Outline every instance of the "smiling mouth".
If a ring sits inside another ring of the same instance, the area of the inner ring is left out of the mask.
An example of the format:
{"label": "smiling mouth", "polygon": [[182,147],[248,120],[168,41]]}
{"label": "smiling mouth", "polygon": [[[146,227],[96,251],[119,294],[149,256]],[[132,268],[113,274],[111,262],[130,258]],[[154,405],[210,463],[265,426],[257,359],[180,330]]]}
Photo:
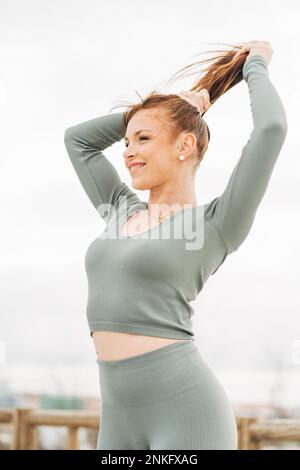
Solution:
{"label": "smiling mouth", "polygon": [[132,174],[132,175],[139,172],[139,171],[143,170],[143,168],[147,165],[145,164],[141,165],[133,165],[130,169],[130,174]]}

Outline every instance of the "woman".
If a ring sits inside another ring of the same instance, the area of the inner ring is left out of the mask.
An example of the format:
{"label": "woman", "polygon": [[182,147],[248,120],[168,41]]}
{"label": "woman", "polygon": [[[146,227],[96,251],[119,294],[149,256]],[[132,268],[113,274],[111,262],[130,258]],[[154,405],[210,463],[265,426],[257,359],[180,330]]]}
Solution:
{"label": "woman", "polygon": [[[280,99],[270,80],[267,67],[273,52],[268,41],[251,41],[218,57],[208,68],[206,74],[187,92],[166,95],[153,92],[142,103],[133,105],[127,112],[106,115],[69,128],[65,131],[65,144],[74,168],[87,195],[106,223],[105,231],[88,247],[85,259],[88,287],[87,319],[98,357],[102,402],[97,449],[237,449],[237,431],[234,413],[223,387],[201,356],[194,342],[191,318],[194,312],[190,304],[197,296],[210,276],[216,272],[228,255],[236,251],[245,239],[253,223],[256,211],[262,199],[287,132],[286,115]],[[209,129],[202,116],[216,99],[242,80],[246,80],[249,90],[254,128],[223,193],[205,205],[198,205],[194,187],[195,173],[206,151],[210,137]],[[130,172],[133,189],[150,190],[149,202],[142,201],[119,177],[114,167],[101,151],[125,137],[124,163]],[[176,236],[162,237],[162,233],[175,228]],[[197,243],[191,243],[186,233],[196,235]],[[185,233],[178,236],[178,230],[183,228]]]}

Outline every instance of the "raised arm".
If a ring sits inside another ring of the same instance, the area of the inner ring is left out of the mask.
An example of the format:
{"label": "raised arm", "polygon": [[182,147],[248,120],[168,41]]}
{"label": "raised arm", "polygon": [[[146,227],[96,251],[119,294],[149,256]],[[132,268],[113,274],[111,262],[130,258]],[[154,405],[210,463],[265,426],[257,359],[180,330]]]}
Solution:
{"label": "raised arm", "polygon": [[257,209],[265,193],[275,164],[286,137],[287,131],[287,121],[285,111],[280,98],[274,86],[270,80],[267,67],[267,63],[261,55],[253,55],[245,61],[243,68],[243,77],[246,81],[249,90],[253,123],[254,127],[247,143],[243,148],[241,156],[234,168],[226,187],[221,195],[205,205],[205,215],[219,231],[227,247],[229,253],[237,250],[248,234],[253,223]]}
{"label": "raised arm", "polygon": [[120,178],[115,168],[109,160],[103,155],[103,150],[124,137],[126,130],[123,121],[123,113],[112,113],[82,123],[69,128],[65,131],[64,140],[66,148],[73,166],[88,197],[103,219],[108,222],[114,210],[118,208],[120,197],[126,197],[128,206],[140,201],[136,193],[131,190]]}

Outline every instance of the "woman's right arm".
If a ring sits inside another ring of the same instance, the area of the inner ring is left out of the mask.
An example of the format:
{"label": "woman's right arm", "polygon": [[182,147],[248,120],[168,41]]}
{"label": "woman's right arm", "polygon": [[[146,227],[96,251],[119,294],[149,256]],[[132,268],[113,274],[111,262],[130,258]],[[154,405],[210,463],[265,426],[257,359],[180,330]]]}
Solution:
{"label": "woman's right arm", "polygon": [[120,178],[114,166],[103,154],[103,150],[124,137],[126,130],[123,121],[123,112],[105,115],[79,124],[66,129],[64,137],[65,145],[72,164],[85,191],[90,200],[103,219],[108,222],[114,210],[117,209],[119,202],[121,196],[127,197],[127,204],[130,205],[140,201],[136,193],[131,190]]}
{"label": "woman's right arm", "polygon": [[258,208],[267,189],[274,168],[287,134],[287,122],[285,110],[280,98],[269,77],[266,60],[261,55],[253,55],[245,61],[243,69],[243,76],[248,85],[253,122],[253,129],[247,143],[243,148],[242,153],[234,168],[224,191],[221,195],[205,205],[207,219],[217,228],[223,239],[229,253],[237,250],[247,236],[253,223]]}

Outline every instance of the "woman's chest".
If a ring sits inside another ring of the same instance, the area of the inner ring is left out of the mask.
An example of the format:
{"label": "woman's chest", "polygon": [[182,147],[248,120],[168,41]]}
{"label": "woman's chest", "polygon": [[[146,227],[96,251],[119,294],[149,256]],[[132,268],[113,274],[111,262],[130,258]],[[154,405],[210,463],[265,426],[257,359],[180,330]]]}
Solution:
{"label": "woman's chest", "polygon": [[147,232],[160,224],[159,220],[153,217],[149,217],[148,211],[138,211],[129,218],[123,225],[121,229],[121,235],[124,237],[130,237]]}

